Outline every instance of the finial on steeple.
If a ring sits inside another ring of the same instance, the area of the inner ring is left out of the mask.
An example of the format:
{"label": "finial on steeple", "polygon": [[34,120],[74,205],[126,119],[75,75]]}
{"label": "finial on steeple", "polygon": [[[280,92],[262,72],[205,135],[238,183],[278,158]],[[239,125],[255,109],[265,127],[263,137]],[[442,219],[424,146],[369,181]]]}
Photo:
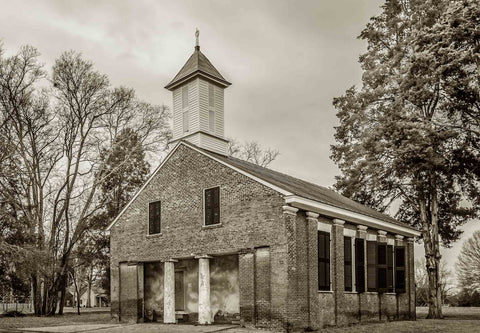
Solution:
{"label": "finial on steeple", "polygon": [[196,44],[195,48],[196,50],[200,50],[199,41],[199,35],[200,33],[197,27],[196,29],[195,35],[196,37]]}

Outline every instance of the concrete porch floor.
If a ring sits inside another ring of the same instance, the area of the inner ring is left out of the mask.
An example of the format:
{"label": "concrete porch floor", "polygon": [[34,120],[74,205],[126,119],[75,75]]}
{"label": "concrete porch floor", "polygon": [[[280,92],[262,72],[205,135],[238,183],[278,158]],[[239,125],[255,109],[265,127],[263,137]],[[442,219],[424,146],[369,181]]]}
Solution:
{"label": "concrete porch floor", "polygon": [[268,331],[242,328],[237,325],[210,325],[206,326],[184,325],[173,325],[153,323],[149,323],[147,324],[132,324],[128,325],[122,324],[103,324],[81,325],[58,326],[46,327],[35,327],[12,330],[11,332],[34,333],[61,333],[95,332],[110,333],[120,333],[124,332],[131,333],[212,333],[216,332],[237,333],[273,333],[272,331]]}

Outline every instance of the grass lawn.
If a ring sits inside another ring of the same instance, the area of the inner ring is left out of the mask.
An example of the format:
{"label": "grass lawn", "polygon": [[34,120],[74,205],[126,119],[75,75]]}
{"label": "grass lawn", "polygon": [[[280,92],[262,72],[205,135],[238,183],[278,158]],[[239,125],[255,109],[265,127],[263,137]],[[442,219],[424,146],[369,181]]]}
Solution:
{"label": "grass lawn", "polygon": [[443,310],[445,318],[441,320],[429,320],[425,319],[428,312],[428,308],[420,307],[417,310],[417,321],[402,321],[383,323],[376,323],[361,325],[355,325],[350,327],[340,328],[329,328],[319,331],[322,333],[337,333],[350,332],[354,333],[358,332],[379,333],[387,332],[394,333],[408,333],[412,332],[419,333],[428,333],[433,332],[437,333],[450,332],[460,332],[464,333],[471,332],[480,332],[480,308],[458,308],[444,307]]}
{"label": "grass lawn", "polygon": [[[391,333],[423,333],[459,332],[463,333],[472,332],[480,332],[480,308],[453,308],[445,307],[444,310],[445,319],[441,320],[426,320],[427,308],[417,308],[417,321],[403,321],[383,323],[377,323],[357,325],[341,328],[329,328],[318,331],[320,333],[342,333],[346,332]],[[29,316],[16,318],[0,317],[0,329],[5,329],[35,327],[92,324],[107,324],[111,323],[109,312],[87,312],[79,316],[73,313],[68,313],[63,316],[47,317],[40,317]]]}
{"label": "grass lawn", "polygon": [[62,316],[44,317],[37,317],[30,315],[23,317],[0,317],[0,329],[22,328],[56,326],[73,325],[96,324],[107,324],[111,323],[110,312],[101,312],[97,313],[93,312],[87,312],[80,315],[73,313],[67,313]]}

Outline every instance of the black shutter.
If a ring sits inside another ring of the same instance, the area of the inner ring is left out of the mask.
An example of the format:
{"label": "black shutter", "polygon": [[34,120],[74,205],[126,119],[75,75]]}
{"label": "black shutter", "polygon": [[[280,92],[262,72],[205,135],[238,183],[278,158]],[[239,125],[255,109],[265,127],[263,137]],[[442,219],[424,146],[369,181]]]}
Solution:
{"label": "black shutter", "polygon": [[345,291],[352,291],[352,239],[349,237],[344,237],[344,285]]}
{"label": "black shutter", "polygon": [[318,290],[330,290],[330,235],[326,232],[318,231],[317,236],[318,258]]}
{"label": "black shutter", "polygon": [[158,201],[157,202],[153,202],[149,203],[149,234],[156,234],[161,232],[161,203],[162,202]]}
{"label": "black shutter", "polygon": [[393,245],[388,245],[387,248],[387,291],[389,292],[393,292],[394,290],[393,277],[394,272],[393,271]]}
{"label": "black shutter", "polygon": [[355,241],[355,269],[356,291],[359,293],[365,292],[365,256],[364,239],[360,239],[356,238]]}
{"label": "black shutter", "polygon": [[377,291],[380,292],[386,292],[387,290],[387,245],[384,243],[378,243],[377,246]]}
{"label": "black shutter", "polygon": [[155,223],[155,231],[156,233],[160,233],[161,231],[161,203],[159,200],[157,203],[156,201],[156,206]]}
{"label": "black shutter", "polygon": [[218,187],[205,190],[205,201],[204,205],[205,215],[205,225],[211,225],[220,223],[220,188]]}
{"label": "black shutter", "polygon": [[155,232],[154,229],[154,222],[155,208],[153,204],[154,203],[149,203],[149,234],[153,234]]}
{"label": "black shutter", "polygon": [[213,224],[217,224],[220,223],[220,189],[221,188],[217,187],[213,189]]}
{"label": "black shutter", "polygon": [[406,285],[405,278],[405,248],[403,247],[395,247],[395,291],[398,293],[405,293],[405,283]]}
{"label": "black shutter", "polygon": [[377,243],[374,241],[367,241],[367,290],[370,291],[377,291],[376,265],[377,247]]}

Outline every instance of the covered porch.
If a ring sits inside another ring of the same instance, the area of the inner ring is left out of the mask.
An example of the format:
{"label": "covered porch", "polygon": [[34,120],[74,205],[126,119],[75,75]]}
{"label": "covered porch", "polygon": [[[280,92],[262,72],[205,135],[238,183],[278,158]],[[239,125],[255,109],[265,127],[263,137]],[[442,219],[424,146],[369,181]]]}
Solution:
{"label": "covered porch", "polygon": [[183,258],[172,258],[167,260],[151,262],[125,263],[120,263],[120,321],[157,322],[168,324],[183,323],[191,323],[205,325],[214,323],[231,324],[238,324],[240,319],[238,265],[238,254],[233,254],[218,256],[204,254]]}

